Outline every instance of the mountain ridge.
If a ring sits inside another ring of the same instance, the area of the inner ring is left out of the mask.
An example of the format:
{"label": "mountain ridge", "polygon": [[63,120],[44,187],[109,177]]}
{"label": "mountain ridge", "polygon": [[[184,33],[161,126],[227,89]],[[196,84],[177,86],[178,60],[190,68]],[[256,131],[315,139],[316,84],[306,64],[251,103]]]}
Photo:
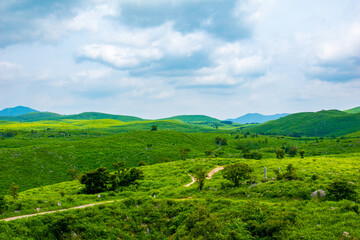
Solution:
{"label": "mountain ridge", "polygon": [[0,111],[0,116],[18,116],[29,113],[35,112],[39,112],[39,111],[28,107],[20,106],[15,106],[17,107],[10,108],[6,108]]}
{"label": "mountain ridge", "polygon": [[230,121],[243,124],[252,123],[263,123],[271,120],[275,120],[286,116],[290,114],[286,113],[277,114],[269,115],[264,115],[257,113],[249,113],[234,119],[227,119],[227,121]]}

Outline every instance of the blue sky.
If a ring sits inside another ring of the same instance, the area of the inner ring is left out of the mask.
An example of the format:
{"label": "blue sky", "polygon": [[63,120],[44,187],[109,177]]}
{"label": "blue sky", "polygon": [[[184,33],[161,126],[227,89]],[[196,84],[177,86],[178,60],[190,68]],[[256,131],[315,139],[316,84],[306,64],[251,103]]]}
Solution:
{"label": "blue sky", "polygon": [[360,2],[356,0],[318,0],[314,1],[292,0],[154,0],[150,1],[132,0],[65,0],[61,1],[41,0],[13,0],[0,2],[0,109],[22,105],[40,110],[68,114],[93,111],[136,116],[147,118],[158,118],[184,114],[204,114],[223,119],[237,117],[250,112],[258,112],[263,114],[288,113],[329,109],[347,109],[360,105],[360,13]]}

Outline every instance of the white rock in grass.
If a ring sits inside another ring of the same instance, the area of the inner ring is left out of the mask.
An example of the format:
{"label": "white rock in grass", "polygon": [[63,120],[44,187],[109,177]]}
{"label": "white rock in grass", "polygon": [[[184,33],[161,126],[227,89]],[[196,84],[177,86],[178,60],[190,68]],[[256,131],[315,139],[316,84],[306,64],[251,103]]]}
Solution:
{"label": "white rock in grass", "polygon": [[318,190],[314,191],[311,195],[312,198],[317,197],[325,197],[326,195],[325,191],[320,189],[321,190]]}

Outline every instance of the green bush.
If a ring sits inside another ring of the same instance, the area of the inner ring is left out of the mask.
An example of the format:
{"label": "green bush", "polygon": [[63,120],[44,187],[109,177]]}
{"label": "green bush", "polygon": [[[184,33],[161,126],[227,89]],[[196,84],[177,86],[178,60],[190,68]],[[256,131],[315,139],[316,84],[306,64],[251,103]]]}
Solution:
{"label": "green bush", "polygon": [[330,199],[333,199],[338,201],[344,199],[353,200],[355,201],[357,197],[356,188],[355,184],[349,182],[344,180],[338,179],[334,181],[328,186],[328,190]]}

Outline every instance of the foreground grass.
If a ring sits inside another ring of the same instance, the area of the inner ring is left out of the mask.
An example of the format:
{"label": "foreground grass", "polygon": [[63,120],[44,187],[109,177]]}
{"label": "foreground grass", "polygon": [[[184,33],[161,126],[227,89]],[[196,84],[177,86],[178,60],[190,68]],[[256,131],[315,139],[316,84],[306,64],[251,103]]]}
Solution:
{"label": "foreground grass", "polygon": [[[326,199],[311,199],[309,194],[318,189],[327,190],[328,185],[335,179],[345,179],[354,183],[359,193],[360,161],[360,153],[338,155],[316,156],[303,159],[298,158],[250,160],[229,158],[204,158],[164,163],[141,167],[146,177],[138,185],[112,192],[91,195],[81,194],[81,185],[76,181],[67,182],[25,191],[20,194],[20,200],[12,200],[7,196],[10,208],[2,217],[35,213],[39,207],[43,211],[66,208],[89,203],[113,200],[122,201],[85,209],[72,210],[47,216],[40,216],[8,223],[0,222],[1,238],[12,236],[21,239],[32,239],[68,237],[76,236],[80,239],[146,238],[154,239],[177,238],[194,238],[203,234],[196,226],[192,226],[190,217],[200,217],[199,221],[207,225],[212,225],[216,232],[206,231],[216,239],[227,239],[236,234],[240,239],[263,238],[302,239],[340,239],[346,231],[351,238],[360,238],[360,231],[357,225],[360,219],[359,215],[356,211],[358,204],[347,200],[336,202]],[[221,171],[213,175],[212,179],[206,181],[204,191],[199,191],[196,184],[189,187],[183,187],[192,180],[188,175],[199,168],[209,171],[217,166],[223,166],[235,162],[245,162],[253,168],[257,180],[255,185],[243,183],[237,189],[228,181],[222,178]],[[271,169],[285,169],[290,162],[295,168],[300,181],[274,180],[262,181],[264,168],[268,168],[268,180],[275,176]],[[311,179],[313,175],[317,176],[316,180]],[[15,210],[20,204],[22,209]]]}

